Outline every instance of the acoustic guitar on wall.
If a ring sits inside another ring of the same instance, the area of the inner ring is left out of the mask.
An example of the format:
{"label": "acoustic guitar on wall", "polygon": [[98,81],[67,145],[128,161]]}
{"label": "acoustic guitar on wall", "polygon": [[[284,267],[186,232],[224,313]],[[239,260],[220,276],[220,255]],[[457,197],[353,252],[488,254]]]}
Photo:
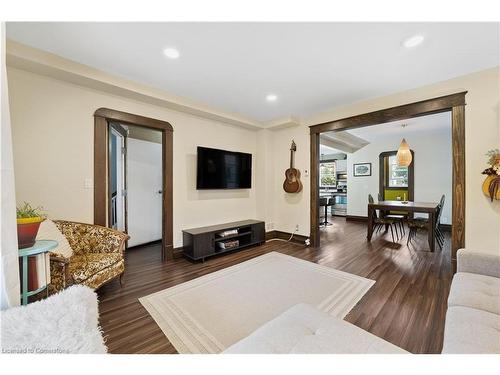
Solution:
{"label": "acoustic guitar on wall", "polygon": [[290,151],[290,167],[285,172],[285,176],[286,178],[283,184],[283,188],[285,192],[290,193],[299,193],[302,189],[302,184],[300,180],[300,171],[294,167],[294,154],[296,150],[296,143],[292,140]]}

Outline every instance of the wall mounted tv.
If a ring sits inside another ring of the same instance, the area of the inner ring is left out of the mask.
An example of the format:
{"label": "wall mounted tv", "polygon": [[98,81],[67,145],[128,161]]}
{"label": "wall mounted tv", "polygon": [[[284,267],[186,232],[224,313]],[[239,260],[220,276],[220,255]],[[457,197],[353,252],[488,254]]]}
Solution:
{"label": "wall mounted tv", "polygon": [[247,189],[251,188],[252,155],[247,153],[235,152],[197,146],[197,190],[208,189]]}

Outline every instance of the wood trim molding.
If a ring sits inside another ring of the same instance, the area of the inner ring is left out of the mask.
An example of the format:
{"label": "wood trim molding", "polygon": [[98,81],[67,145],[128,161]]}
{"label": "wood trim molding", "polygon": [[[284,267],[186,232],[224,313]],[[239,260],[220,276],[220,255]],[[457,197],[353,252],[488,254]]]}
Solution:
{"label": "wood trim molding", "polygon": [[100,108],[94,112],[94,224],[108,226],[108,151],[108,127],[109,123],[114,121],[132,125],[153,128],[162,131],[162,141],[163,188],[162,243],[162,260],[170,260],[174,258],[173,245],[173,127],[167,122],[163,121],[105,108]]}
{"label": "wood trim molding", "polygon": [[310,170],[311,174],[310,203],[310,224],[311,246],[316,247],[320,246],[319,229],[319,214],[318,203],[319,185],[318,181],[319,155],[319,135],[323,132],[345,130],[367,126],[372,126],[388,122],[422,116],[442,112],[451,111],[452,117],[452,138],[453,172],[452,221],[451,259],[453,271],[456,271],[456,251],[465,246],[465,104],[466,91],[458,93],[384,109],[337,120],[330,121],[310,126]]}
{"label": "wood trim molding", "polygon": [[98,108],[94,113],[94,117],[100,117],[105,118],[109,121],[114,121],[127,124],[152,128],[160,130],[165,130],[173,132],[173,128],[170,123],[160,120],[155,119],[120,111],[110,109],[106,108]]}
{"label": "wood trim molding", "polygon": [[363,216],[351,215],[347,215],[346,218],[347,221],[351,221],[366,222],[368,221],[368,217]]}
{"label": "wood trim molding", "polygon": [[106,226],[107,222],[107,181],[108,175],[107,171],[108,145],[108,137],[107,122],[105,118],[101,117],[94,117],[94,224]]}
{"label": "wood trim molding", "polygon": [[451,256],[453,272],[456,272],[457,251],[461,248],[465,247],[465,105],[460,105],[452,108],[452,152],[453,156],[452,181],[453,185],[452,200],[452,228],[451,251]]}
{"label": "wood trim molding", "polygon": [[183,258],[183,255],[184,247],[180,246],[182,247],[179,247],[173,248],[173,259],[178,259]]}
{"label": "wood trim molding", "polygon": [[310,132],[318,134],[323,132],[339,130],[351,129],[401,120],[437,113],[449,111],[453,107],[465,105],[465,95],[467,91],[449,95],[407,104],[389,108],[337,120],[330,121],[310,126]]}
{"label": "wood trim molding", "polygon": [[319,208],[318,204],[319,190],[319,165],[320,157],[319,153],[320,145],[320,133],[310,133],[310,148],[311,152],[310,159],[310,200],[310,222],[311,226],[310,231],[310,235],[311,247],[319,247],[320,243],[319,218]]}

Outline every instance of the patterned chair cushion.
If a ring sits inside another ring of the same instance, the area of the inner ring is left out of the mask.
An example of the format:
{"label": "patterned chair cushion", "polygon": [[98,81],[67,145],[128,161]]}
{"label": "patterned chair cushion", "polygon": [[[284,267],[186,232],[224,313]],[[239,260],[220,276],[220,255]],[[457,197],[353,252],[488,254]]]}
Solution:
{"label": "patterned chair cushion", "polygon": [[65,236],[73,250],[73,255],[78,255],[92,253],[113,253],[122,251],[122,244],[128,237],[126,234],[104,227],[96,225],[57,220],[55,223],[64,236]]}
{"label": "patterned chair cushion", "polygon": [[123,258],[121,254],[117,254],[109,253],[105,254],[99,253],[85,253],[87,254],[75,255],[70,259],[69,266],[69,273],[75,283],[82,283],[94,275],[112,266],[116,263],[120,262]]}
{"label": "patterned chair cushion", "polygon": [[374,222],[377,224],[386,224],[390,225],[395,223],[396,221],[397,220],[393,219],[383,217],[381,218],[375,218]]}
{"label": "patterned chair cushion", "polygon": [[419,218],[420,219],[413,219],[408,221],[408,226],[411,228],[427,228],[429,224],[427,219],[423,219]]}

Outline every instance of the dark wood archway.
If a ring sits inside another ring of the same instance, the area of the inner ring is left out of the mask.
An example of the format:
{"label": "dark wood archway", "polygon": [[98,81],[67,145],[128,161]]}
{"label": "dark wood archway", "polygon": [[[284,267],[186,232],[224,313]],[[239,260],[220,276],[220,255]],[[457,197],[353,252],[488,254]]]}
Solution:
{"label": "dark wood archway", "polygon": [[310,238],[312,247],[320,247],[318,193],[319,189],[318,183],[319,173],[319,154],[320,134],[324,132],[347,130],[361,127],[378,125],[384,123],[450,111],[452,120],[453,187],[452,202],[452,223],[451,258],[454,271],[456,267],[456,251],[465,246],[465,104],[466,91],[458,93],[394,107],[341,119],[326,122],[310,126],[310,176],[311,180],[310,199]]}
{"label": "dark wood archway", "polygon": [[125,124],[150,128],[162,131],[162,163],[163,185],[162,252],[162,260],[168,260],[173,259],[173,139],[173,128],[168,122],[110,109],[104,108],[100,108],[94,112],[94,223],[103,226],[108,226],[107,202],[108,198],[108,132],[110,122],[119,122]]}

